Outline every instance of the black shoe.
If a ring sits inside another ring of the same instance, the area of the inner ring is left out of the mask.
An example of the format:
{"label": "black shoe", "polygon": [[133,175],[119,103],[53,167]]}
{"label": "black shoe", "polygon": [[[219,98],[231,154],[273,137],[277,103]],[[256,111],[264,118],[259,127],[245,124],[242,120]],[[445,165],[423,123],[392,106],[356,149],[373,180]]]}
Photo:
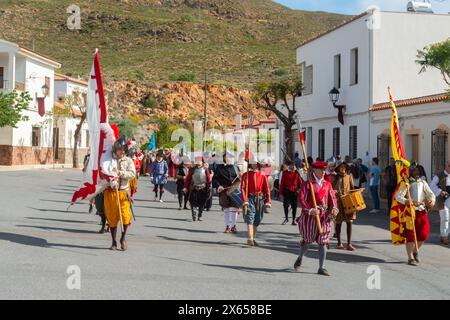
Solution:
{"label": "black shoe", "polygon": [[416,261],[413,259],[409,259],[408,261],[408,265],[415,266],[417,266],[418,265]]}
{"label": "black shoe", "polygon": [[256,242],[256,240],[253,240],[254,247],[255,246],[259,246],[259,243]]}
{"label": "black shoe", "polygon": [[323,268],[319,268],[318,273],[319,275],[330,276],[330,274],[327,270]]}
{"label": "black shoe", "polygon": [[297,225],[294,219],[292,222],[293,227],[294,226]]}
{"label": "black shoe", "polygon": [[294,271],[296,271],[296,273],[301,266],[302,262],[302,258],[300,257],[298,257],[294,264]]}
{"label": "black shoe", "polygon": [[420,263],[418,255],[418,252],[414,252],[413,254],[414,260],[418,263]]}
{"label": "black shoe", "polygon": [[93,209],[93,205],[91,203],[89,206],[89,213],[92,213]]}
{"label": "black shoe", "polygon": [[282,224],[283,225],[287,224],[289,221],[288,219],[285,219]]}
{"label": "black shoe", "polygon": [[194,215],[193,214],[192,219],[195,223],[196,219],[196,216]]}

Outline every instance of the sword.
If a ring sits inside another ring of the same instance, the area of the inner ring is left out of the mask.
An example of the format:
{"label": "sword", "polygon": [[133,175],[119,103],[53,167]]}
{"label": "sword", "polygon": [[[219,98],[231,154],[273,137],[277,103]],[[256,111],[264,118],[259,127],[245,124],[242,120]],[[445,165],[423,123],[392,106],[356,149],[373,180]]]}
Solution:
{"label": "sword", "polygon": [[128,200],[130,204],[130,208],[133,218],[134,221],[136,221],[136,218],[134,213],[133,204],[134,200],[133,200],[128,192],[127,193],[127,200]]}

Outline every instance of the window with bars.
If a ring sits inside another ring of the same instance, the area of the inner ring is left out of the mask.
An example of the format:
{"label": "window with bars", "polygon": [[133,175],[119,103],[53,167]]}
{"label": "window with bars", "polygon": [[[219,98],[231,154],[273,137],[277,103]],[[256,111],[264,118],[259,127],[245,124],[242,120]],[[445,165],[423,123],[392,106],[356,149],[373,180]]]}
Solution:
{"label": "window with bars", "polygon": [[323,160],[325,159],[325,129],[320,129],[318,132],[318,157]]}
{"label": "window with bars", "polygon": [[437,129],[432,132],[431,151],[431,155],[432,159],[431,164],[432,165],[431,170],[431,174],[438,174],[444,170],[446,163],[447,159],[448,141],[448,134],[445,130]]}
{"label": "window with bars", "polygon": [[41,128],[39,127],[32,127],[32,147],[39,147],[40,145]]}
{"label": "window with bars", "polygon": [[355,48],[351,50],[351,55],[350,68],[351,66],[350,75],[350,85],[353,85],[358,84],[359,70],[358,66],[359,66],[358,48]]}
{"label": "window with bars", "polygon": [[336,55],[334,58],[334,87],[338,89],[342,88],[341,87],[341,55]]}
{"label": "window with bars", "polygon": [[335,157],[339,155],[340,155],[340,128],[334,128],[333,131],[333,156]]}
{"label": "window with bars", "polygon": [[349,129],[349,155],[351,158],[352,159],[356,159],[357,157],[357,126],[350,126]]}
{"label": "window with bars", "polygon": [[45,84],[48,88],[47,92],[46,93],[47,98],[49,95],[50,97],[50,83],[51,85],[50,79],[51,81],[50,77],[45,77]]}
{"label": "window with bars", "polygon": [[85,130],[85,135],[86,139],[85,144],[86,148],[89,148],[90,146],[90,137],[89,130]]}

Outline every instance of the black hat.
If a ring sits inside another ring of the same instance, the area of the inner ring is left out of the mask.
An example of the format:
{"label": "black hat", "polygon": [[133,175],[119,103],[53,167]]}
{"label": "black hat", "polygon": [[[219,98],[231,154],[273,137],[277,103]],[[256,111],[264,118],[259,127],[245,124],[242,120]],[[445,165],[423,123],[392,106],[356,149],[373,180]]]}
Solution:
{"label": "black hat", "polygon": [[121,136],[119,139],[114,142],[113,146],[113,150],[114,152],[119,149],[122,149],[126,154],[128,151],[128,145],[126,140],[124,136]]}
{"label": "black hat", "polygon": [[335,172],[338,172],[339,167],[342,165],[344,165],[346,167],[346,171],[348,171],[350,167],[347,162],[344,161],[346,160],[340,160],[336,162],[335,167]]}

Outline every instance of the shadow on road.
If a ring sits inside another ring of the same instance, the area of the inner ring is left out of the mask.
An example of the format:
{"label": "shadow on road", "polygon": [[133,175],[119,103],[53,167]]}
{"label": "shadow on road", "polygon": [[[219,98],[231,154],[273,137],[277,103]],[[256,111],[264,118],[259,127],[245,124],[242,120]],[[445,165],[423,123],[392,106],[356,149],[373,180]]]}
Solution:
{"label": "shadow on road", "polygon": [[36,220],[41,220],[57,222],[68,223],[72,223],[89,224],[95,224],[95,222],[87,221],[72,220],[60,219],[47,218],[31,217],[25,217],[25,219]]}
{"label": "shadow on road", "polygon": [[75,248],[86,249],[107,250],[103,247],[99,247],[85,246],[65,244],[49,243],[46,239],[30,236],[18,234],[0,232],[0,240],[12,242],[17,244],[45,248],[60,247]]}
{"label": "shadow on road", "polygon": [[218,232],[206,230],[200,230],[181,228],[169,227],[155,226],[147,225],[144,227],[153,228],[164,229],[168,230],[181,231],[185,231],[195,233],[204,233],[213,234],[217,234]]}
{"label": "shadow on road", "polygon": [[93,215],[89,213],[88,212],[74,211],[59,210],[51,209],[43,209],[41,208],[27,207],[33,210],[44,212],[49,212],[66,213],[71,213],[82,214],[86,214]]}
{"label": "shadow on road", "polygon": [[73,233],[95,234],[98,234],[98,232],[89,230],[77,229],[62,228],[56,227],[43,226],[25,225],[15,225],[18,227],[34,228],[39,229],[50,231],[61,231]]}

